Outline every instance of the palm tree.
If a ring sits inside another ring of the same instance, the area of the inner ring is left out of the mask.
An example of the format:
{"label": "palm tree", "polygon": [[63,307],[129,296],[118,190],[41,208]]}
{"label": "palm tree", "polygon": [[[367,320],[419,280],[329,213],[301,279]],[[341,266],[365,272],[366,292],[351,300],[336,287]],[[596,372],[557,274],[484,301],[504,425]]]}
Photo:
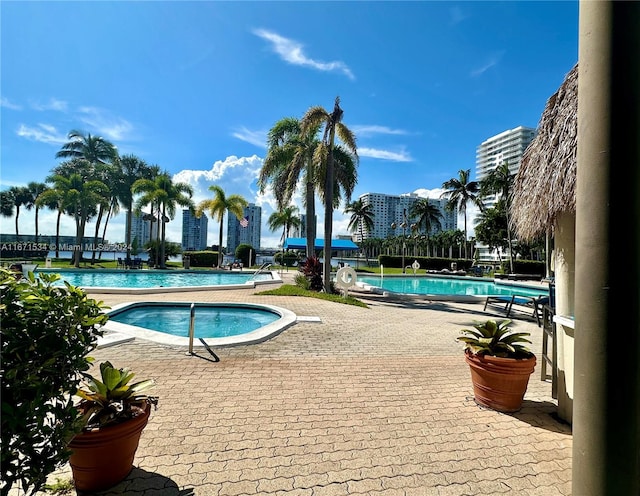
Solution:
{"label": "palm tree", "polygon": [[162,269],[166,268],[165,252],[166,222],[174,218],[176,213],[176,208],[178,205],[186,208],[193,209],[194,205],[191,199],[193,195],[193,190],[191,186],[186,183],[173,183],[168,173],[164,172],[152,179],[138,179],[132,186],[132,192],[135,194],[141,193],[141,197],[136,201],[136,210],[140,211],[143,206],[150,205],[154,206],[158,215],[158,234],[160,238],[159,262],[157,259],[156,264]]}
{"label": "palm tree", "polygon": [[45,183],[37,182],[29,182],[27,186],[31,196],[31,202],[35,209],[35,243],[38,244],[39,234],[39,210],[41,206],[37,201],[40,195],[48,189],[48,187]]}
{"label": "palm tree", "polygon": [[[53,184],[53,188],[59,192],[65,209],[73,215],[76,226],[76,240],[73,252],[73,263],[75,267],[79,268],[83,250],[82,245],[86,223],[91,214],[95,212],[96,206],[101,202],[108,191],[108,187],[103,182],[95,180],[88,181],[79,174],[74,173],[67,177],[58,174],[53,176],[49,179]],[[45,200],[49,197],[44,196]]]}
{"label": "palm tree", "polygon": [[[350,220],[347,228],[352,232],[359,230],[360,246],[364,248],[364,237],[363,232],[365,227],[370,232],[374,226],[374,214],[372,205],[363,203],[362,198],[348,204],[347,205],[344,211],[345,214],[351,214]],[[369,265],[367,250],[364,249],[367,266]]]}
{"label": "palm tree", "polygon": [[442,187],[447,190],[440,196],[448,199],[446,208],[452,211],[456,208],[463,213],[464,217],[465,258],[468,258],[467,247],[468,234],[467,225],[467,207],[469,203],[476,205],[481,211],[485,209],[480,197],[480,187],[478,182],[474,181],[470,181],[470,169],[465,170],[459,170],[459,178],[453,178],[443,183]]}
{"label": "palm tree", "polygon": [[289,233],[292,227],[298,228],[301,227],[302,222],[298,214],[298,208],[295,206],[288,206],[271,214],[268,220],[268,226],[270,230],[274,231],[282,227],[283,231],[282,237],[283,241],[289,237]]}
{"label": "palm tree", "polygon": [[417,218],[417,222],[416,222],[418,229],[423,227],[426,236],[427,248],[427,256],[429,256],[429,234],[433,226],[441,228],[441,223],[442,215],[439,209],[426,198],[421,198],[411,205],[409,213],[410,217]]}
{"label": "palm tree", "polygon": [[[57,211],[55,242],[55,257],[59,259],[59,247],[60,225],[61,217],[65,209],[65,204],[64,191],[56,188],[55,184],[54,186],[48,187],[44,192],[40,194],[36,200],[36,206],[49,208],[49,209]],[[46,183],[55,183],[53,179],[54,176],[51,176],[46,179]]]}
{"label": "palm tree", "polygon": [[137,179],[151,179],[156,175],[153,167],[148,166],[145,161],[131,154],[119,157],[117,161],[119,169],[114,179],[114,183],[113,190],[118,200],[127,213],[126,217],[125,240],[127,255],[128,260],[131,255],[131,233],[133,210],[134,196],[131,188]]}
{"label": "palm tree", "polygon": [[[356,177],[356,166],[358,159],[355,136],[349,128],[342,123],[343,111],[340,106],[340,98],[336,97],[332,113],[319,106],[309,108],[301,120],[301,130],[304,134],[320,126],[324,126],[323,138],[314,153],[314,163],[323,164],[325,183],[323,191],[325,209],[324,230],[324,255],[323,278],[325,292],[331,293],[331,250],[332,222],[334,203],[335,182],[341,183],[347,181],[347,187],[355,187]],[[335,143],[336,135],[344,144],[347,150],[338,157]],[[345,190],[346,202],[350,201],[350,198],[353,188]],[[337,161],[343,164],[339,167],[335,167]],[[341,171],[336,175],[336,170]]]}
{"label": "palm tree", "polygon": [[244,209],[248,204],[247,200],[240,195],[234,194],[227,196],[222,188],[217,185],[211,185],[208,189],[214,193],[214,198],[201,201],[196,208],[196,217],[200,217],[206,210],[212,218],[216,218],[220,222],[219,237],[218,268],[222,267],[223,259],[223,252],[222,248],[223,236],[223,225],[224,215],[227,210],[235,215],[239,220],[243,215]]}
{"label": "palm tree", "polygon": [[66,158],[73,159],[80,158],[84,159],[95,166],[97,164],[106,164],[111,163],[117,157],[117,149],[113,144],[104,138],[87,134],[77,130],[73,130],[68,133],[69,141],[62,146],[61,150],[56,153],[56,158]]}
{"label": "palm tree", "polygon": [[269,132],[267,145],[268,149],[258,181],[261,194],[265,191],[267,185],[270,181],[280,211],[289,205],[298,183],[300,175],[304,175],[305,194],[303,201],[306,211],[306,252],[307,258],[313,256],[315,252],[314,246],[316,237],[315,212],[315,193],[319,178],[318,169],[313,159],[315,151],[320,142],[317,136],[321,126],[310,127],[306,133],[302,134],[300,120],[289,117],[276,122]]}
{"label": "palm tree", "polygon": [[507,227],[507,237],[509,252],[510,271],[513,273],[513,261],[512,252],[511,229],[509,217],[509,213],[511,196],[511,191],[513,187],[515,176],[510,170],[508,161],[504,161],[485,176],[480,185],[480,193],[483,198],[495,194],[505,201],[505,212]]}
{"label": "palm tree", "polygon": [[20,209],[23,205],[29,211],[33,206],[33,199],[28,187],[20,186],[14,186],[9,188],[10,198],[15,208],[15,225],[16,241],[19,241],[19,221]]}

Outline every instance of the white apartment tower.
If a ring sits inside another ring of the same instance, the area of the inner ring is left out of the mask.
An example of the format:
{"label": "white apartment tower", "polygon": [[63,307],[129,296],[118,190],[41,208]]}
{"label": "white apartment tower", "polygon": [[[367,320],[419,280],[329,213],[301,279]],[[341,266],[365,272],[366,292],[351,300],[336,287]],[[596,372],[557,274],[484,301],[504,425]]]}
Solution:
{"label": "white apartment tower", "polygon": [[190,210],[184,208],[182,219],[182,240],[181,245],[183,251],[198,251],[206,249],[207,245],[207,239],[208,219],[204,212],[200,218],[196,217]]}
{"label": "white apartment tower", "polygon": [[[476,152],[476,180],[480,181],[499,165],[506,161],[509,165],[509,169],[512,174],[516,174],[520,167],[522,157],[526,149],[536,135],[536,129],[520,126],[513,129],[507,130],[486,140],[479,145]],[[489,208],[493,206],[497,200],[496,196],[485,200],[485,206]]]}
{"label": "white apartment tower", "polygon": [[240,220],[233,214],[227,215],[227,241],[226,254],[233,255],[237,247],[241,244],[248,244],[254,247],[256,250],[260,248],[261,230],[261,207],[251,203],[243,209],[243,216]]}
{"label": "white apartment tower", "polygon": [[[365,193],[359,197],[363,204],[372,206],[373,216],[373,229],[369,230],[365,228],[361,237],[359,229],[354,232],[354,239],[358,242],[363,239],[376,238],[383,238],[403,234],[400,226],[403,221],[403,216],[406,211],[407,221],[409,225],[418,220],[411,218],[410,211],[413,204],[422,198],[416,194],[391,195],[376,193]],[[430,203],[437,206],[442,216],[440,220],[441,226],[432,226],[429,235],[442,231],[457,229],[457,210],[449,211],[445,209],[446,199],[429,199]],[[397,224],[395,230],[391,227],[393,223]],[[405,231],[409,234],[410,230],[408,226]]]}
{"label": "white apartment tower", "polygon": [[[149,219],[154,218],[150,215],[142,211],[139,216],[132,212],[131,219],[131,243],[136,243],[139,249],[141,249],[150,241],[156,238],[157,231],[156,222],[152,223]],[[127,212],[126,217],[128,218],[130,212]]]}

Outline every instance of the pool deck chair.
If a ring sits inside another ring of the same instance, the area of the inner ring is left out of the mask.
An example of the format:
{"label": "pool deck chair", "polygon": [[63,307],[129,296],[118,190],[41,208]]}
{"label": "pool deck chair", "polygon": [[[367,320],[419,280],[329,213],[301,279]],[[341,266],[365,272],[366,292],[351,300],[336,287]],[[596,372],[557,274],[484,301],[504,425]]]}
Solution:
{"label": "pool deck chair", "polygon": [[528,313],[530,308],[532,317],[534,317],[539,327],[542,325],[542,314],[544,305],[549,303],[549,297],[545,296],[535,297],[515,294],[511,296],[488,296],[485,302],[484,311],[486,311],[488,305],[504,305],[505,316],[509,317],[514,309],[526,312]]}

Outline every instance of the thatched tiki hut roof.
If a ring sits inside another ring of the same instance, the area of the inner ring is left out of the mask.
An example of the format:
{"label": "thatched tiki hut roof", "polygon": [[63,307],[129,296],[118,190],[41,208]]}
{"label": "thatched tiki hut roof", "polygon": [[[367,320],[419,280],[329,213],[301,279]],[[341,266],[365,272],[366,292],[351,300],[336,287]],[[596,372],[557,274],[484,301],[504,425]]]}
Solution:
{"label": "thatched tiki hut roof", "polygon": [[562,212],[575,213],[575,194],[577,143],[578,69],[577,63],[568,74],[557,92],[549,98],[539,123],[537,135],[525,151],[515,180],[511,205],[511,217],[518,237],[524,240],[531,240],[547,233],[552,233],[557,216]]}

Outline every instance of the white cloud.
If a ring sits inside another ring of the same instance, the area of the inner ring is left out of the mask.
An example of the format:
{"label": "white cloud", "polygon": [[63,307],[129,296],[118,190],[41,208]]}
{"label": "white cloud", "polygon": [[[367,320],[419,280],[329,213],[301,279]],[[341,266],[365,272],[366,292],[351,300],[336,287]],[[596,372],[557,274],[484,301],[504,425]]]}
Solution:
{"label": "white cloud", "polygon": [[96,130],[107,139],[116,141],[128,139],[133,127],[129,122],[122,118],[109,115],[109,112],[96,107],[84,106],[77,109],[80,114],[79,119],[87,125]]}
{"label": "white cloud", "polygon": [[350,79],[354,81],[355,77],[347,65],[343,61],[322,62],[309,58],[304,52],[302,43],[281,36],[274,32],[263,29],[257,29],[252,32],[257,36],[270,42],[274,51],[285,61],[293,65],[297,65],[305,67],[310,67],[317,70],[329,72],[338,71],[346,75]]}
{"label": "white cloud", "polygon": [[67,138],[65,134],[57,130],[54,126],[40,123],[35,127],[31,127],[24,124],[20,125],[16,133],[19,136],[34,141],[52,144],[62,144],[67,142]]}
{"label": "white cloud", "polygon": [[0,97],[0,107],[6,108],[12,110],[21,110],[22,108],[20,105],[12,103],[8,99],[4,97]]}
{"label": "white cloud", "polygon": [[374,125],[354,125],[350,126],[351,130],[359,137],[364,137],[381,134],[386,135],[405,135],[409,134],[407,131],[399,129],[393,129],[386,126]]}
{"label": "white cloud", "polygon": [[496,54],[492,55],[486,63],[480,67],[471,71],[471,77],[475,77],[479,76],[483,74],[491,68],[497,66],[505,52],[502,50]]}
{"label": "white cloud", "polygon": [[366,157],[397,162],[409,162],[413,161],[412,157],[406,151],[394,152],[386,150],[382,150],[371,148],[364,147],[360,147],[357,149],[359,157]]}
{"label": "white cloud", "polygon": [[428,189],[421,188],[414,190],[413,194],[414,193],[421,197],[426,198],[436,199],[440,199],[442,194],[445,192],[445,189],[440,188]]}
{"label": "white cloud", "polygon": [[263,131],[252,131],[242,126],[241,128],[233,132],[232,136],[236,138],[254,145],[262,148],[266,148],[267,132]]}
{"label": "white cloud", "polygon": [[54,98],[50,98],[48,102],[44,103],[37,102],[33,101],[30,104],[31,108],[38,111],[46,111],[51,110],[63,112],[67,111],[68,103],[65,101]]}

